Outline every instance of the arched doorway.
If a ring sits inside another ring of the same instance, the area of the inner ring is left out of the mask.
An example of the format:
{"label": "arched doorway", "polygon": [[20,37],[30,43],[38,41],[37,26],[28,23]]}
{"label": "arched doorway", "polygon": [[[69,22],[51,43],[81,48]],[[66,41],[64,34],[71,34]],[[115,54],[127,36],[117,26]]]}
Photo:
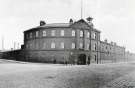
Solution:
{"label": "arched doorway", "polygon": [[86,55],[84,54],[80,54],[78,57],[78,63],[77,64],[81,65],[85,65],[86,63]]}

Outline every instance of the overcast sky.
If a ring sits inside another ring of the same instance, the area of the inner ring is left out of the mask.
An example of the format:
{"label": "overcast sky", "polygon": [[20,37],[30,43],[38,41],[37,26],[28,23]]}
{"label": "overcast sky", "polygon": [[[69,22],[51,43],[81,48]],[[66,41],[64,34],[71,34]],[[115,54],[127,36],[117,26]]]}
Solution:
{"label": "overcast sky", "polygon": [[[41,20],[45,20],[47,24],[48,23],[52,23],[65,22],[63,23],[69,22],[69,19],[72,18],[75,20],[79,20],[80,18],[80,4],[81,0],[0,0],[0,50],[2,47],[1,48],[1,43],[2,35],[4,38],[4,47],[5,49],[9,49],[14,47],[14,42],[21,44],[23,44],[23,31],[28,29],[39,25],[39,21]],[[135,53],[135,0],[83,0],[83,17],[84,19],[89,16],[91,16],[94,18],[93,22],[96,28],[101,31],[101,40],[104,40],[106,37],[110,43],[112,41],[117,42],[118,45],[124,46],[130,51]]]}

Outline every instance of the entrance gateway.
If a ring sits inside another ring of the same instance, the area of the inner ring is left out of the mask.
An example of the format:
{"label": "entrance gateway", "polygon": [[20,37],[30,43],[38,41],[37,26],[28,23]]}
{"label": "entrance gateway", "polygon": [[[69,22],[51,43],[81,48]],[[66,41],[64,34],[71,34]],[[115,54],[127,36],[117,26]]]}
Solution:
{"label": "entrance gateway", "polygon": [[81,54],[78,56],[78,60],[77,64],[81,65],[85,65],[86,63],[86,55],[85,54]]}

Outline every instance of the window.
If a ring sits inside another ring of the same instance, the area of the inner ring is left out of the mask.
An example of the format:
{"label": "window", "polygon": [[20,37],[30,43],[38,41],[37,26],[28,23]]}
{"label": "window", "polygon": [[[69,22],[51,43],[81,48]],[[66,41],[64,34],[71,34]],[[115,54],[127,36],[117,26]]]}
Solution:
{"label": "window", "polygon": [[75,43],[72,43],[72,49],[75,49]]}
{"label": "window", "polygon": [[61,42],[61,48],[64,48],[64,42]]}
{"label": "window", "polygon": [[90,33],[88,31],[87,33],[87,38],[91,37],[90,36]]}
{"label": "window", "polygon": [[55,48],[55,43],[53,43],[55,42],[51,43],[51,48]]}
{"label": "window", "polygon": [[79,43],[81,44],[79,45],[82,50],[83,47],[83,43]]}
{"label": "window", "polygon": [[29,48],[29,44],[26,44],[26,48],[28,49]]}
{"label": "window", "polygon": [[97,44],[94,45],[94,49],[96,52],[97,48]]}
{"label": "window", "polygon": [[95,54],[94,57],[95,55],[95,62],[97,58]]}
{"label": "window", "polygon": [[26,39],[29,39],[29,34],[26,34]]}
{"label": "window", "polygon": [[108,49],[106,45],[106,51]]}
{"label": "window", "polygon": [[32,38],[32,31],[30,34],[30,38]]}
{"label": "window", "polygon": [[96,33],[94,33],[94,39],[96,39]]}
{"label": "window", "polygon": [[87,44],[86,49],[87,50],[89,50],[89,44]]}
{"label": "window", "polygon": [[46,36],[46,31],[44,29],[43,34],[43,36]]}
{"label": "window", "polygon": [[55,36],[55,30],[52,30],[51,33],[52,36]]}
{"label": "window", "polygon": [[96,33],[94,33],[96,32],[92,33],[92,38],[95,39],[96,39]]}
{"label": "window", "polygon": [[64,30],[61,30],[61,36],[64,36]]}
{"label": "window", "polygon": [[72,30],[72,36],[75,36],[75,30]]}
{"label": "window", "polygon": [[44,41],[43,46],[43,48],[46,48],[46,43]]}
{"label": "window", "polygon": [[80,33],[80,37],[83,37],[83,31],[81,29]]}
{"label": "window", "polygon": [[39,31],[36,31],[36,37],[40,36],[39,35]]}
{"label": "window", "polygon": [[33,47],[32,42],[30,45],[30,49],[34,48]]}

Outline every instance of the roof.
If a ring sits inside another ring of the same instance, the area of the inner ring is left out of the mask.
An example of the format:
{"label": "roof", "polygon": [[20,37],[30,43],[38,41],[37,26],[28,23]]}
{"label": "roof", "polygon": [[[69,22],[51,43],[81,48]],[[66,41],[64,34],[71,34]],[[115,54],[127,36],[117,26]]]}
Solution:
{"label": "roof", "polygon": [[43,26],[39,26],[42,27],[69,27],[71,25],[68,23],[50,23],[52,24],[47,24]]}
{"label": "roof", "polygon": [[42,26],[38,26],[34,28],[29,29],[23,32],[31,31],[34,30],[38,28],[48,28],[53,27],[51,28],[60,27],[69,27],[71,25],[68,23],[52,23],[50,24],[46,24]]}
{"label": "roof", "polygon": [[[70,27],[71,25],[70,23],[52,23],[50,24],[46,24],[42,26],[38,26],[34,28],[29,29],[23,32],[31,31],[39,28],[50,28],[63,27]],[[89,26],[89,27],[92,26],[88,24],[84,19],[80,19],[79,21],[73,23],[72,26],[74,24],[79,22],[83,22]],[[96,32],[100,32],[100,31],[94,28],[93,30],[98,31]]]}

